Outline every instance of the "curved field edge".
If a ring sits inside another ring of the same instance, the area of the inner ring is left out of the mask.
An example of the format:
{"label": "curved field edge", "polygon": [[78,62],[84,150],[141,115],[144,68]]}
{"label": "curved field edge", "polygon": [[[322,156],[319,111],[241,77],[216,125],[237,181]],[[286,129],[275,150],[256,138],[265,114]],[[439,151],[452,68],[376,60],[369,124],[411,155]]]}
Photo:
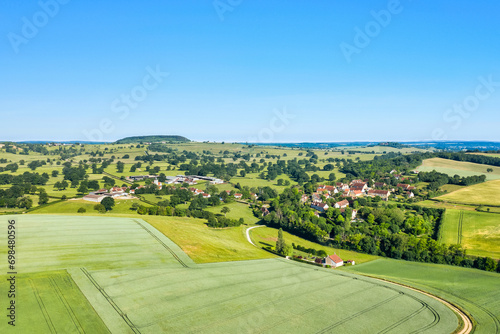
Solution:
{"label": "curved field edge", "polygon": [[382,259],[352,267],[345,267],[344,271],[375,277],[410,286],[439,297],[464,310],[470,317],[476,325],[474,333],[500,333],[500,291],[498,287],[500,275],[477,270],[451,266],[411,262],[388,259]]}

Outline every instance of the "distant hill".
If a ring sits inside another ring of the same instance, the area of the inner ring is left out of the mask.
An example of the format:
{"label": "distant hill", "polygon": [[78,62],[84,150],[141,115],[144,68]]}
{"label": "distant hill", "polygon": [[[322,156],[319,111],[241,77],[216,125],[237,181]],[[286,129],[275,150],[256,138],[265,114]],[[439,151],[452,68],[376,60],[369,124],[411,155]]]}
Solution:
{"label": "distant hill", "polygon": [[146,142],[150,143],[167,142],[190,142],[190,140],[182,136],[172,135],[154,135],[152,136],[142,136],[126,137],[115,142],[118,144],[125,144]]}

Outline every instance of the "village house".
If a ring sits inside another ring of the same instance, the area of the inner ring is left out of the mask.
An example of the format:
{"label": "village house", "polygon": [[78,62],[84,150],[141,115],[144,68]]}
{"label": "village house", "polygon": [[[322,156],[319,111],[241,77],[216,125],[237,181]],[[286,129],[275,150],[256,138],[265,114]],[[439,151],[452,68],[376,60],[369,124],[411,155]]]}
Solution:
{"label": "village house", "polygon": [[334,254],[329,256],[324,259],[324,266],[329,265],[334,268],[336,268],[344,265],[344,263],[343,261],[338,255]]}
{"label": "village house", "polygon": [[301,197],[301,200],[299,200],[303,203],[307,202],[309,200],[309,196],[305,194],[304,193]]}
{"label": "village house", "polygon": [[386,186],[386,183],[382,182],[375,182],[374,184],[374,188],[382,188]]}
{"label": "village house", "polygon": [[344,200],[340,201],[336,203],[335,203],[334,207],[336,208],[343,209],[349,206],[349,201],[347,200]]}
{"label": "village house", "polygon": [[329,207],[328,204],[320,202],[314,202],[311,204],[311,208],[315,209],[321,212],[325,212]]}
{"label": "village house", "polygon": [[336,186],[341,190],[347,190],[349,189],[349,185],[339,182],[335,184],[337,185]]}
{"label": "village house", "polygon": [[404,184],[401,183],[397,184],[398,189],[399,188],[402,188],[404,190],[409,190],[407,189],[411,186],[408,184]]}
{"label": "village house", "polygon": [[411,192],[407,192],[407,197],[410,198],[410,199],[415,197],[414,193],[410,191]]}
{"label": "village house", "polygon": [[202,197],[207,199],[211,197],[211,195],[203,192],[202,195]]}
{"label": "village house", "polygon": [[389,197],[391,192],[388,190],[383,190],[375,189],[373,190],[369,190],[367,194],[368,196],[372,197],[376,197],[378,196],[383,199],[387,201]]}
{"label": "village house", "polygon": [[235,193],[234,196],[234,198],[239,199],[243,198],[242,197],[242,194],[240,193]]}

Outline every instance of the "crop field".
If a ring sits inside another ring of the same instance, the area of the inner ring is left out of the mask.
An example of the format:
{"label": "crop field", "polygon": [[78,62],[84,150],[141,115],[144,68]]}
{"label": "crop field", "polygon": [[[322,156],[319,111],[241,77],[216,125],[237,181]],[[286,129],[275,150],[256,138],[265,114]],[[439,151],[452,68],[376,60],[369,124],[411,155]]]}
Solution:
{"label": "crop field", "polygon": [[495,180],[470,186],[456,191],[452,193],[441,196],[436,199],[449,202],[455,202],[460,204],[485,205],[489,205],[500,206],[500,180]]}
{"label": "crop field", "polygon": [[[397,333],[421,330],[430,333],[451,333],[458,327],[458,319],[451,310],[436,300],[416,292],[375,280],[337,270],[320,268],[283,259],[276,259],[200,264],[196,264],[175,244],[148,224],[140,219],[36,215],[17,216],[20,242],[17,250],[20,257],[18,270],[25,278],[19,278],[18,287],[32,291],[18,300],[30,318],[18,318],[26,332],[66,332],[118,333],[201,332],[206,333],[249,332],[336,332],[363,333],[367,331]],[[0,293],[4,294],[7,286],[2,281]],[[1,322],[0,329],[2,333],[7,323]],[[40,330],[40,323],[44,323],[47,330]],[[67,305],[79,305],[69,310]],[[0,224],[5,228],[6,218]]]}
{"label": "crop field", "polygon": [[[19,274],[16,278],[16,288],[19,292],[16,300],[18,316],[15,329],[19,333],[67,333],[109,333],[108,329],[104,323],[67,272],[63,270],[39,273]],[[2,297],[7,295],[9,288],[8,276],[0,275],[0,290]],[[0,332],[5,333],[10,332],[6,322],[4,316],[0,324]]]}
{"label": "crop field", "polygon": [[404,284],[424,290],[451,302],[463,308],[470,314],[477,324],[475,333],[482,334],[500,333],[500,291],[499,287],[500,274],[452,266],[402,261],[387,259],[381,259],[358,266],[345,267],[346,271],[377,277]]}
{"label": "crop field", "polygon": [[467,249],[467,254],[477,256],[488,256],[496,259],[500,259],[500,214],[447,209],[441,233],[441,242],[448,244],[460,244]]}
{"label": "crop field", "polygon": [[[424,160],[422,165],[417,168],[418,172],[419,171],[429,172],[435,170],[439,172],[447,174],[450,176],[458,175],[462,177],[466,176],[481,175],[485,175],[487,178],[487,180],[493,180],[500,179],[500,167],[486,165],[467,162],[457,161],[448,159],[436,158],[432,158]],[[493,172],[488,173],[487,170],[488,168],[492,168]]]}

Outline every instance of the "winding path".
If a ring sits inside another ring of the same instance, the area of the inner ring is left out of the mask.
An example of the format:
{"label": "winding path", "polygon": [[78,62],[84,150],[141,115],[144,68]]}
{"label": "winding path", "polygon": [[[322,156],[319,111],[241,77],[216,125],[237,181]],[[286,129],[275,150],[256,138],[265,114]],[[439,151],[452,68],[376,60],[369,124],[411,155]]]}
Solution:
{"label": "winding path", "polygon": [[[412,290],[423,294],[427,296],[435,299],[439,301],[445,305],[460,316],[464,324],[463,328],[455,334],[468,334],[472,331],[473,327],[472,323],[469,317],[458,308],[453,305],[447,301],[441,298],[421,290],[405,285],[387,280],[378,278],[372,276],[362,275],[364,276],[384,282],[392,284]],[[261,227],[265,227],[265,225],[256,226],[250,227],[246,229],[246,235],[248,242],[257,247],[258,247],[251,239],[249,234],[250,230],[256,228]]]}
{"label": "winding path", "polygon": [[252,229],[260,227],[265,227],[265,225],[257,225],[259,226],[255,226],[247,228],[246,233],[247,240],[253,245],[257,247],[259,247],[255,244],[254,244],[250,237],[249,231]]}

